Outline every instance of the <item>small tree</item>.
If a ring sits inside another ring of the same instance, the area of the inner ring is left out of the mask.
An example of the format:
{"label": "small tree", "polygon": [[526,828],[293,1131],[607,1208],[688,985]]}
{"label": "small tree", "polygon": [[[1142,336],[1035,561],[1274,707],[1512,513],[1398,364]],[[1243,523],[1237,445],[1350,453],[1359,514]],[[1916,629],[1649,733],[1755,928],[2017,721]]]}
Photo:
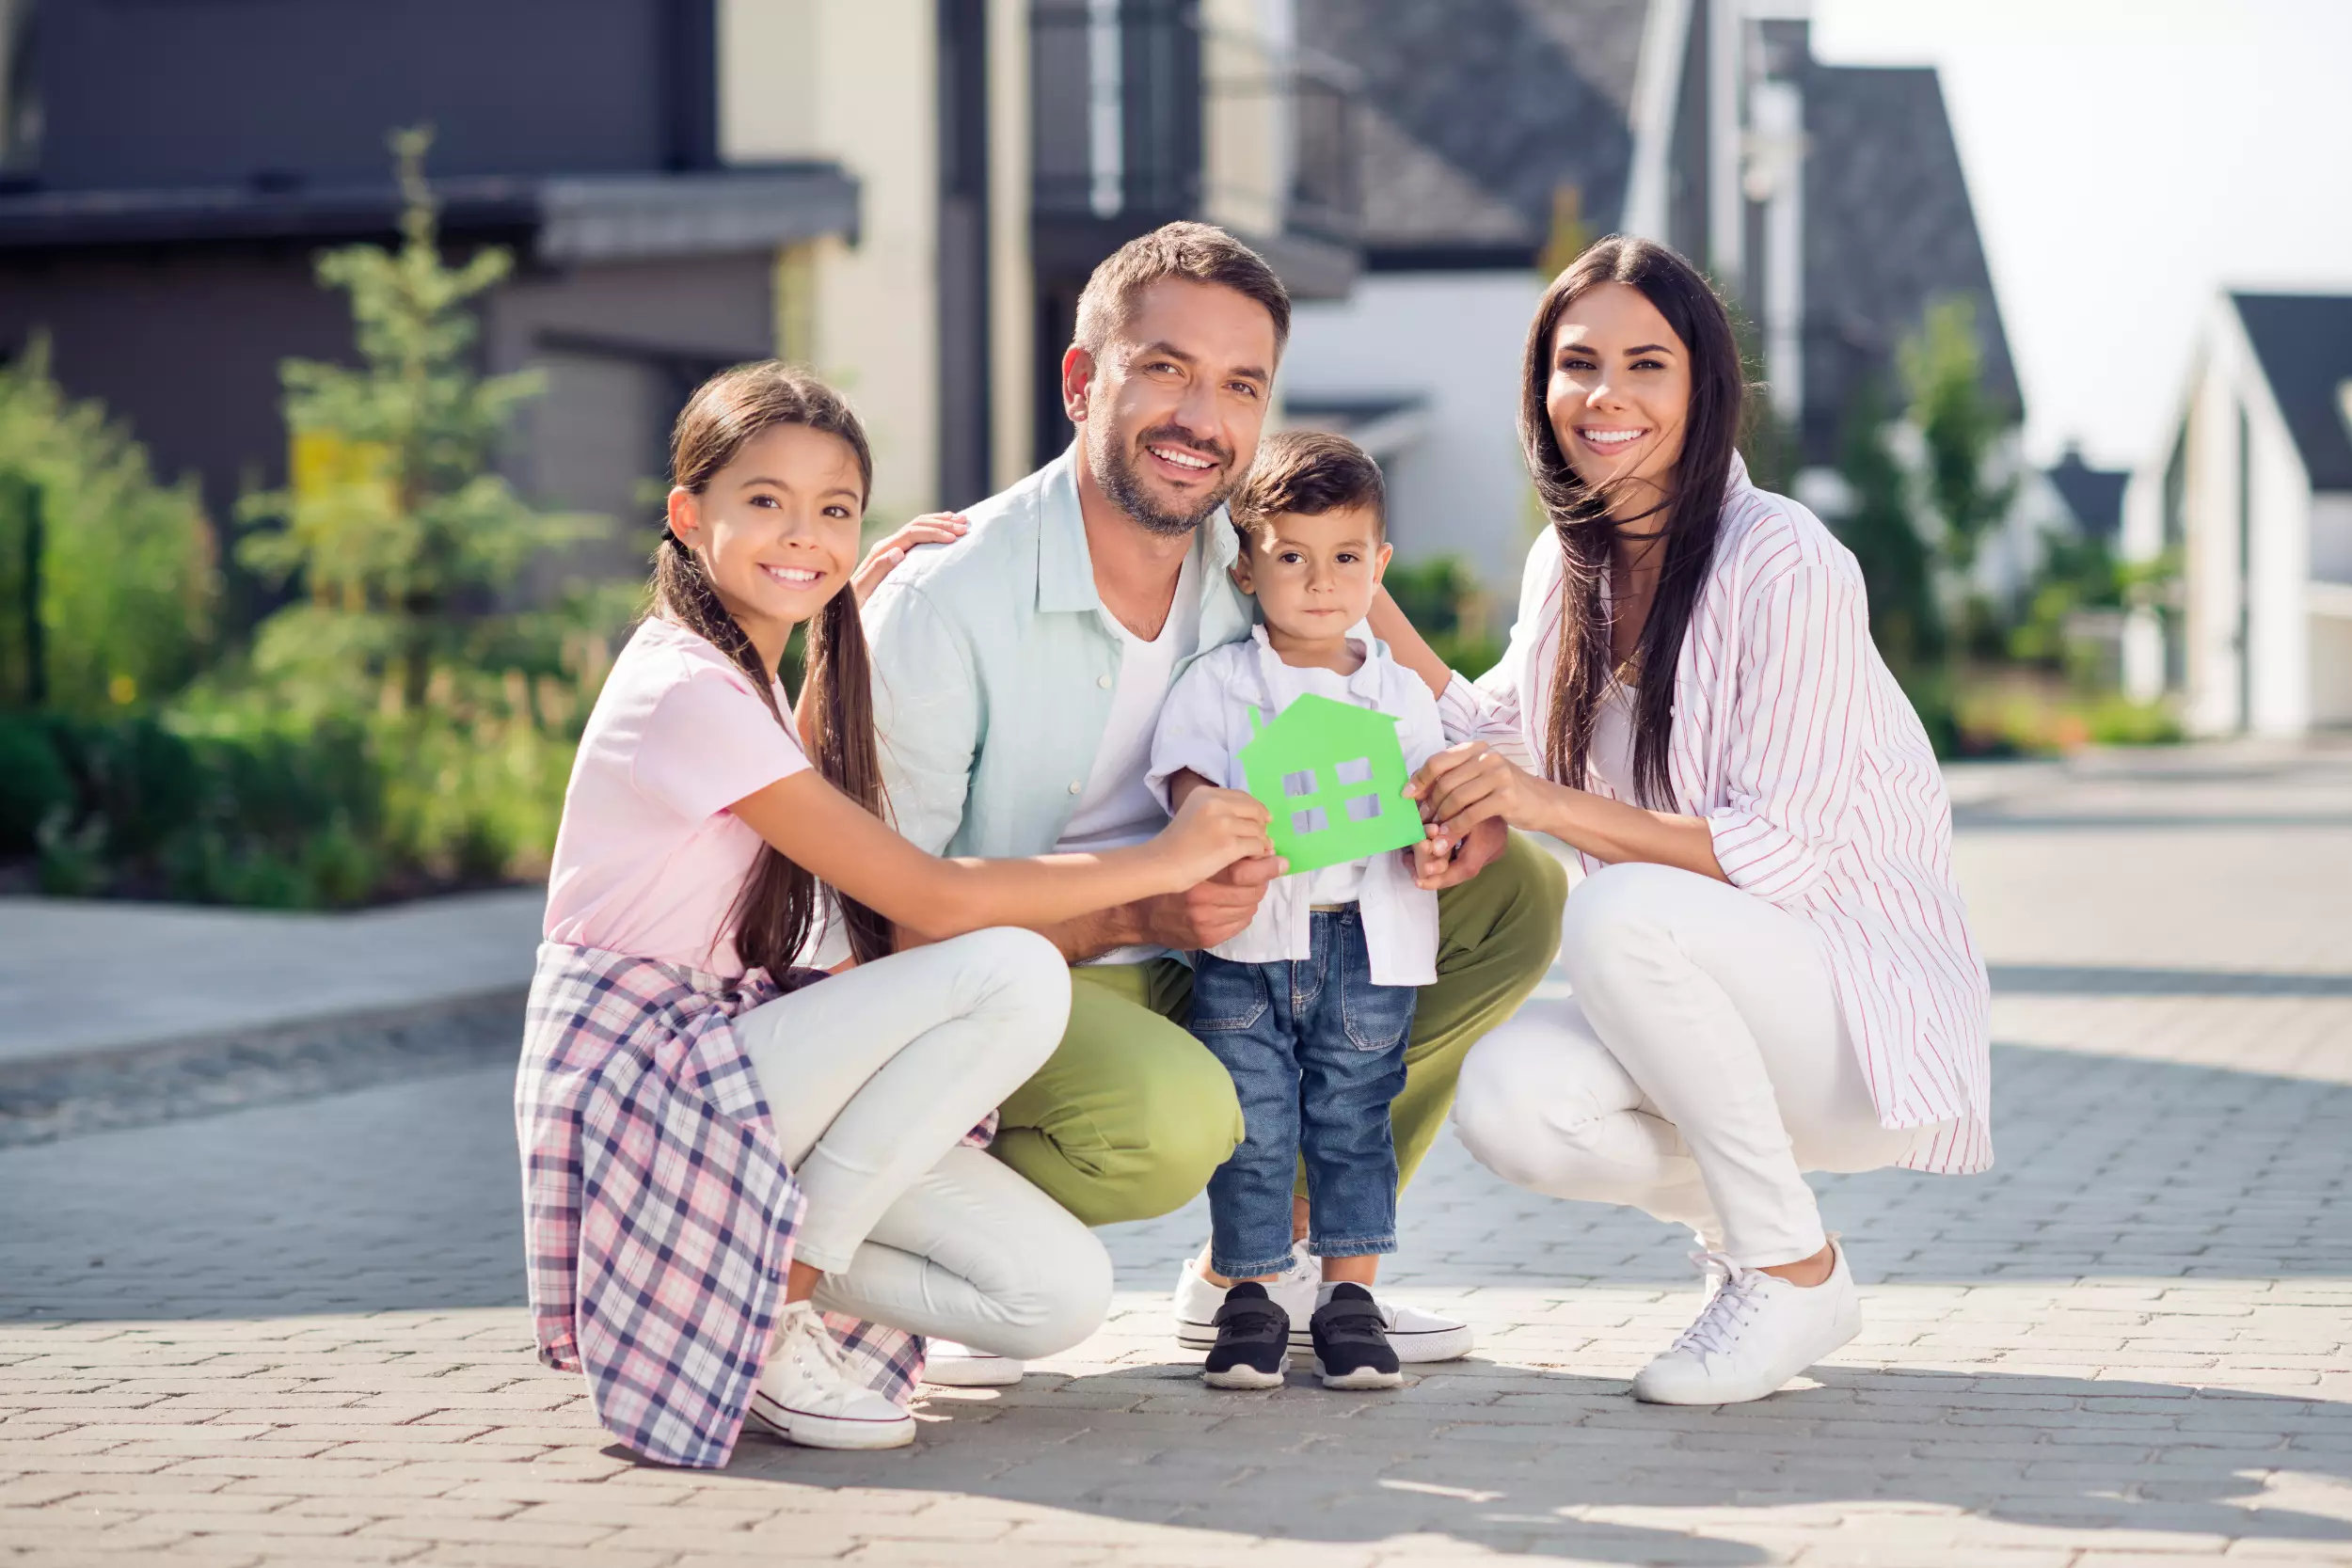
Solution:
{"label": "small tree", "polygon": [[301,583],[308,600],[274,614],[257,634],[256,667],[266,676],[307,676],[343,689],[355,676],[412,712],[427,702],[437,669],[480,672],[516,666],[532,622],[502,611],[501,598],[532,557],[592,531],[590,519],[544,513],[523,501],[495,470],[500,447],[516,411],[542,388],[535,372],[480,376],[471,357],[478,328],[469,303],[509,275],[513,259],[503,248],[485,249],[458,267],[444,262],[437,245],[437,204],[421,171],[432,133],[421,126],[391,135],[404,204],[397,252],[361,244],[325,253],[317,262],[321,284],[349,294],[361,364],[356,368],[294,358],[280,369],[295,464],[289,488],[247,499],[242,514],[267,526],[246,540],[240,557],[260,573]]}
{"label": "small tree", "polygon": [[1942,525],[1943,554],[1954,572],[1963,579],[1973,570],[1983,537],[2007,516],[2016,496],[2017,481],[1990,482],[1990,459],[2012,416],[1985,391],[1983,355],[1976,331],[1974,307],[1968,299],[1954,297],[1931,305],[1920,331],[1903,343],[1899,356],[1905,386],[1911,397],[1910,419],[1920,433],[1926,450],[1926,499]]}
{"label": "small tree", "polygon": [[1912,481],[1889,441],[1884,400],[1876,383],[1866,383],[1848,411],[1839,467],[1851,496],[1850,509],[1834,520],[1835,530],[1856,557],[1864,577],[1873,640],[1888,665],[1909,688],[1928,676],[1943,657],[1944,625],[1935,587],[1933,559],[1915,518]]}

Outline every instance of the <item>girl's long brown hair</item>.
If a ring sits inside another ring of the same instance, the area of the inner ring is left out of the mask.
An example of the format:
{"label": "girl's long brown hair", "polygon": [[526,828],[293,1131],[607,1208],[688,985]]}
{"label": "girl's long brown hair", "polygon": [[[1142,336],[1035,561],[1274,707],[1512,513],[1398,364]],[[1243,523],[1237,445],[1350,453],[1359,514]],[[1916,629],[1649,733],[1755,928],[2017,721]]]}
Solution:
{"label": "girl's long brown hair", "polygon": [[[671,443],[672,483],[699,496],[749,441],[778,425],[799,425],[835,436],[849,446],[859,467],[863,500],[870,496],[873,459],[857,417],[836,392],[803,371],[769,360],[725,371],[698,388],[677,419]],[[868,811],[884,815],[871,695],[870,665],[854,594],[846,583],[807,625],[803,689],[809,696],[810,732],[798,736],[820,775]],[[782,978],[821,916],[823,895],[815,877],[770,846],[764,846],[731,911],[737,952],[745,965]],[[792,733],[793,721],[776,702],[771,679],[749,636],[723,606],[700,561],[667,530],[655,554],[650,594],[652,612],[709,641],[745,673],[780,725]],[[892,926],[874,911],[835,893],[854,957],[862,963],[892,951]]]}
{"label": "girl's long brown hair", "polygon": [[[1636,797],[1654,807],[1671,804],[1670,763],[1676,663],[1715,547],[1744,394],[1741,364],[1729,314],[1703,276],[1677,253],[1652,241],[1613,235],[1595,243],[1549,286],[1532,324],[1524,351],[1519,427],[1526,461],[1563,558],[1561,630],[1550,679],[1544,752],[1545,773],[1555,782],[1583,786],[1594,728],[1612,675],[1612,613],[1606,587],[1613,542],[1662,531],[1664,555],[1657,589],[1633,657],[1640,675],[1634,717]],[[1611,281],[1638,289],[1660,312],[1690,353],[1691,392],[1680,453],[1661,505],[1637,517],[1612,517],[1612,494],[1595,491],[1576,474],[1561,448],[1546,407],[1555,330],[1567,307],[1589,290]]]}

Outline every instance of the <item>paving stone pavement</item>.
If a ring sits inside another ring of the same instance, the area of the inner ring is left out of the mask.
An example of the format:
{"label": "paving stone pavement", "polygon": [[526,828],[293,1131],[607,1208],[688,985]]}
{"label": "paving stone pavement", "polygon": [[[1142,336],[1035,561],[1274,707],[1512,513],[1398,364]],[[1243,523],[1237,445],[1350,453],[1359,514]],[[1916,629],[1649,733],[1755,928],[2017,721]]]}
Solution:
{"label": "paving stone pavement", "polygon": [[1167,1281],[1204,1228],[1200,1209],[1110,1233],[1123,1289],[1104,1330],[1009,1392],[936,1393],[913,1450],[858,1457],[746,1442],[724,1473],[640,1466],[596,1431],[577,1379],[535,1368],[522,1313],[508,1074],[493,1069],[0,1152],[0,1563],[554,1563],[581,1568],[787,1561],[1164,1565],[1250,1560],[1406,1568],[1518,1552],[1564,1561],[1714,1565],[2352,1563],[2352,752],[2199,752],[1971,778],[1962,836],[1963,874],[1997,982],[1996,1169],[1976,1180],[1883,1173],[1820,1182],[1867,1287],[1865,1336],[1789,1392],[1725,1412],[1636,1406],[1624,1381],[1696,1306],[1681,1240],[1633,1212],[1536,1199],[1496,1182],[1448,1143],[1407,1196],[1396,1293],[1468,1312],[1481,1350],[1390,1395],[1331,1395],[1300,1380],[1264,1396],[1206,1392],[1166,1338]]}

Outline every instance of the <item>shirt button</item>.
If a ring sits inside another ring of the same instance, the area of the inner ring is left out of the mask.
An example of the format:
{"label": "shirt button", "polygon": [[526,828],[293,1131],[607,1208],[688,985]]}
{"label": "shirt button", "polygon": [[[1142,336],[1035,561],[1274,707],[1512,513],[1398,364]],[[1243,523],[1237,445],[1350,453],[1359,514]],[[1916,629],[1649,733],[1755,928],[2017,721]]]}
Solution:
{"label": "shirt button", "polygon": [[1069,786],[1069,793],[1073,796],[1082,794],[1083,786],[1081,781],[1073,781]]}
{"label": "shirt button", "polygon": [[1114,685],[1113,678],[1106,673],[1098,677],[1098,688],[1108,689]]}

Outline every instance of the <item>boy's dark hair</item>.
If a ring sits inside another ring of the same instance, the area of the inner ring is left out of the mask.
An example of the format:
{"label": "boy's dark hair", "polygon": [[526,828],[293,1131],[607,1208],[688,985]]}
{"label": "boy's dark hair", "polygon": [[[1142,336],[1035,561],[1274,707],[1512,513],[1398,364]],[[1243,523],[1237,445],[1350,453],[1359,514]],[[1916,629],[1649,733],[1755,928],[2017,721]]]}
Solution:
{"label": "boy's dark hair", "polygon": [[1347,437],[1324,432],[1286,431],[1263,438],[1251,469],[1230,501],[1230,511],[1235,526],[1246,538],[1259,532],[1272,516],[1286,514],[1311,515],[1355,507],[1368,508],[1383,536],[1385,532],[1385,483],[1375,460]]}

